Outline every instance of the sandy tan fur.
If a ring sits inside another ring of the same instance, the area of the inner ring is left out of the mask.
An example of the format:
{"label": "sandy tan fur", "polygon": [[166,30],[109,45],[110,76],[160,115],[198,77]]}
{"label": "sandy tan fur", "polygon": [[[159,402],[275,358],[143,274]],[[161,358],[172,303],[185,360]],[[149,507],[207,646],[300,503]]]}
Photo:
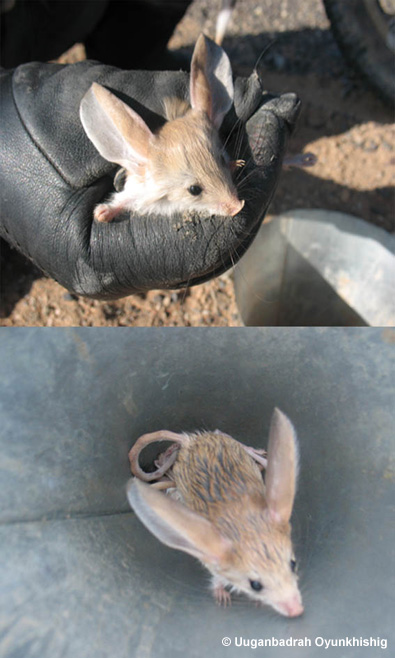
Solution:
{"label": "sandy tan fur", "polygon": [[[298,616],[304,611],[298,586],[292,546],[290,521],[296,485],[297,441],[292,425],[285,415],[277,409],[273,413],[269,436],[267,459],[262,461],[262,450],[255,451],[220,431],[178,435],[163,431],[140,437],[132,450],[137,460],[143,445],[160,440],[174,441],[177,449],[174,453],[171,445],[155,463],[157,470],[154,475],[161,489],[170,485],[169,497],[144,483],[129,486],[129,500],[139,517],[159,539],[169,546],[183,550],[199,558],[212,574],[212,587],[215,598],[222,604],[230,604],[229,590],[242,592],[257,601],[268,604],[286,616]],[[266,484],[261,471],[264,463]],[[133,474],[138,474],[132,463]]]}

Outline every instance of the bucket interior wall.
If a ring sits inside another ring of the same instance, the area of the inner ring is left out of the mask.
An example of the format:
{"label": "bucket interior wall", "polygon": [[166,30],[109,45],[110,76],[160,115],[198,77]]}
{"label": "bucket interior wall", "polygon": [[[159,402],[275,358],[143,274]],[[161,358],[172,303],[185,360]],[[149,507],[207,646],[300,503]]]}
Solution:
{"label": "bucket interior wall", "polygon": [[[394,352],[395,334],[391,329],[176,329],[29,329],[2,329],[0,348],[1,461],[0,506],[0,655],[15,658],[95,658],[105,656],[149,658],[251,655],[251,647],[236,644],[256,640],[298,641],[300,646],[276,646],[275,656],[322,656],[324,640],[354,640],[339,656],[378,655],[379,648],[362,650],[355,640],[395,642],[393,620],[394,598],[393,469],[395,410]],[[250,446],[266,448],[270,416],[276,405],[290,417],[298,433],[301,455],[299,484],[293,516],[293,534],[305,611],[301,618],[289,619],[237,595],[229,609],[216,606],[209,591],[209,575],[193,557],[164,546],[144,528],[128,506],[125,490],[130,474],[127,453],[140,434],[160,429],[183,431],[218,428]],[[230,638],[231,646],[223,646],[222,638]]]}

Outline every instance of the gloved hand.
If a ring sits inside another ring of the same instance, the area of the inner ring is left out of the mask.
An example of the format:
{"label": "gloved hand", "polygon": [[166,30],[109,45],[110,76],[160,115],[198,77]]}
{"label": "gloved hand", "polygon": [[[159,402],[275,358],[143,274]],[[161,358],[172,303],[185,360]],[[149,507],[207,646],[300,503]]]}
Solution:
{"label": "gloved hand", "polygon": [[0,74],[3,129],[0,156],[1,210],[0,235],[33,261],[42,270],[72,292],[100,299],[118,298],[135,292],[158,288],[177,288],[201,283],[223,272],[237,261],[252,242],[272,197],[280,171],[287,138],[295,123],[300,105],[294,93],[276,97],[263,92],[256,72],[248,79],[237,79],[235,85],[235,108],[225,118],[220,131],[232,159],[243,158],[247,164],[241,171],[240,198],[245,199],[244,209],[234,218],[213,217],[201,218],[131,216],[126,220],[103,224],[93,221],[93,208],[112,192],[117,166],[103,160],[86,135],[79,119],[79,103],[92,82],[97,81],[115,91],[126,101],[131,97],[141,104],[141,114],[151,128],[155,128],[163,111],[163,96],[182,96],[189,84],[189,74],[177,72],[123,71],[91,60],[72,65],[30,63]]}

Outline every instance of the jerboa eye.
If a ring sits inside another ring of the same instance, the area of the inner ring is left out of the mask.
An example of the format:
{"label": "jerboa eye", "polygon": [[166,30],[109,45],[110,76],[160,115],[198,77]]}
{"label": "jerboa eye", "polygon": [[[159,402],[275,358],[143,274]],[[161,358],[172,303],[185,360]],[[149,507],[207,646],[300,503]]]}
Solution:
{"label": "jerboa eye", "polygon": [[250,580],[250,585],[252,589],[256,591],[260,591],[263,589],[263,585],[259,582],[261,581],[254,580]]}
{"label": "jerboa eye", "polygon": [[192,185],[188,188],[188,191],[191,195],[196,196],[200,195],[202,192],[203,191],[201,186],[196,184]]}

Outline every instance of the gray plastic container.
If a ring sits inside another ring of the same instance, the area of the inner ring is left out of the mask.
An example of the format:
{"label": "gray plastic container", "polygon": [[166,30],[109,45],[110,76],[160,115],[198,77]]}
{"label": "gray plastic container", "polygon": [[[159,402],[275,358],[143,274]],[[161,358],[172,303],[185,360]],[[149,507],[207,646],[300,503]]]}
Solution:
{"label": "gray plastic container", "polygon": [[[0,657],[5,658],[176,658],[210,656],[236,657],[253,655],[254,640],[300,642],[302,646],[256,649],[256,655],[300,657],[333,656],[352,658],[384,655],[383,648],[361,647],[356,642],[388,642],[388,656],[394,646],[394,433],[395,421],[394,330],[365,329],[115,329],[30,329],[2,329],[0,347],[0,521]],[[265,447],[270,418],[275,404],[288,414],[297,429],[301,450],[301,474],[293,518],[294,536],[306,613],[300,618],[288,619],[239,597],[228,610],[216,607],[208,590],[207,572],[190,556],[163,546],[137,520],[127,505],[125,487],[130,475],[127,454],[134,441],[144,432],[165,428],[173,430],[220,429],[249,445]],[[324,649],[323,640],[354,642],[354,647]],[[231,646],[223,646],[222,638],[230,638]],[[251,646],[235,646],[243,640]]]}

